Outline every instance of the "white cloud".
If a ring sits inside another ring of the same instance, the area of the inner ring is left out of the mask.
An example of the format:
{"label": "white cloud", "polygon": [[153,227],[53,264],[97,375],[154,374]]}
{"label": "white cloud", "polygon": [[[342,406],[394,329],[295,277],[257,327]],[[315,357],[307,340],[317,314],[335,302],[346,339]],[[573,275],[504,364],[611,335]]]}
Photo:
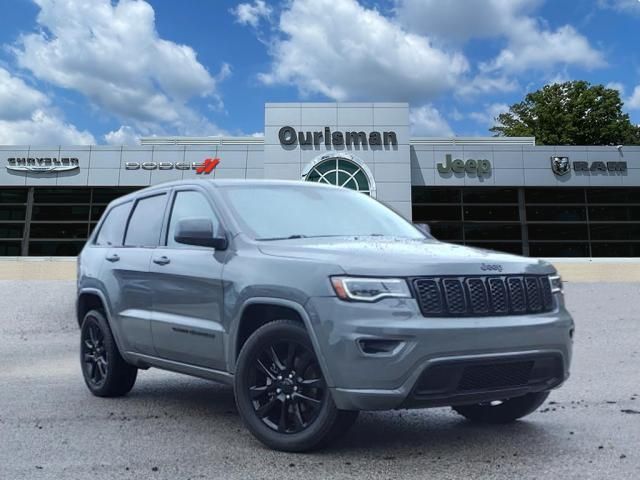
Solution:
{"label": "white cloud", "polygon": [[502,50],[494,60],[486,64],[484,70],[491,71],[500,70],[513,73],[522,72],[529,69],[549,70],[558,65],[571,65],[591,69],[605,66],[606,62],[601,52],[591,47],[588,40],[571,26],[567,25],[560,27],[556,31],[540,30],[536,21],[532,19],[523,19],[519,24],[507,47]]}
{"label": "white cloud", "polygon": [[569,65],[591,68],[601,67],[606,64],[602,53],[591,46],[587,38],[570,25],[564,25],[555,30],[550,29],[531,14],[543,1],[537,0],[396,0],[396,14],[399,21],[413,32],[432,35],[445,43],[461,44],[473,39],[497,38],[506,40],[506,45],[493,60],[484,63],[484,73],[500,71],[509,74],[519,73],[529,69],[551,70],[560,65]]}
{"label": "white cloud", "polygon": [[508,111],[510,107],[506,104],[502,103],[493,103],[486,106],[485,110],[481,112],[473,112],[469,113],[469,118],[483,125],[490,127],[496,125],[496,120],[499,115]]}
{"label": "white cloud", "polygon": [[0,67],[0,118],[6,120],[11,120],[29,117],[34,110],[48,105],[49,101],[47,97],[39,91],[29,86],[21,79],[12,75],[6,70]]}
{"label": "white cloud", "polygon": [[251,25],[253,28],[257,27],[261,19],[268,18],[272,12],[272,8],[262,0],[255,0],[253,4],[247,3],[240,3],[235,9],[231,9],[230,12],[235,16],[238,23],[246,25]]}
{"label": "white cloud", "polygon": [[[190,47],[162,39],[156,31],[153,7],[144,1],[122,0],[114,4],[107,0],[35,0],[40,9],[37,19],[41,32],[22,36],[13,50],[20,66],[29,70],[39,79],[64,88],[76,90],[86,96],[94,105],[119,118],[138,127],[155,128],[160,124],[174,130],[181,131],[202,123],[206,120],[186,105],[189,98],[216,94],[216,80],[197,59],[195,51]],[[222,78],[229,66],[223,66]]]}
{"label": "white cloud", "polygon": [[469,81],[461,83],[457,88],[456,93],[461,96],[486,95],[493,93],[505,93],[512,92],[518,89],[519,85],[515,79],[502,75],[493,77],[486,74],[480,74]]}
{"label": "white cloud", "polygon": [[50,106],[50,101],[48,97],[38,90],[28,85],[21,79],[13,75],[5,69],[0,68],[0,144],[12,145],[23,144],[47,144],[51,145],[68,144],[95,144],[95,138],[87,131],[80,131],[73,125],[65,122],[57,110]]}
{"label": "white cloud", "polygon": [[636,110],[640,110],[640,85],[637,85],[629,98],[625,100],[625,106],[630,109]]}
{"label": "white cloud", "polygon": [[444,137],[450,137],[454,136],[453,131],[447,121],[442,116],[438,110],[430,104],[428,104],[415,108],[411,108],[409,116],[411,128],[411,133],[414,135]]}
{"label": "white cloud", "polygon": [[302,94],[319,93],[336,100],[361,99],[424,101],[452,88],[469,66],[463,54],[438,49],[427,37],[406,32],[398,25],[375,10],[365,8],[354,0],[292,0],[280,16],[279,27],[281,37],[274,40],[270,51],[273,61],[270,72],[260,75],[260,79],[266,84],[289,84],[297,86]]}
{"label": "white cloud", "polygon": [[109,132],[104,135],[104,139],[108,144],[117,145],[139,145],[140,135],[130,126],[122,125],[116,130]]}
{"label": "white cloud", "polygon": [[619,82],[610,82],[606,84],[606,88],[613,89],[619,91],[620,95],[623,96],[625,92],[625,88],[623,84]]}
{"label": "white cloud", "polygon": [[602,8],[607,8],[616,10],[623,13],[629,13],[640,14],[640,1],[636,0],[598,0],[598,5]]}
{"label": "white cloud", "polygon": [[96,143],[93,135],[86,131],[80,131],[73,125],[66,123],[59,118],[41,109],[36,109],[29,118],[10,121],[4,120],[0,120],[0,144],[7,145],[24,145],[29,144],[52,145],[77,145],[94,144]]}
{"label": "white cloud", "polygon": [[435,36],[447,42],[461,43],[474,38],[491,38],[508,35],[513,28],[513,22],[539,4],[541,0],[396,0],[396,14],[399,21],[413,32]]}

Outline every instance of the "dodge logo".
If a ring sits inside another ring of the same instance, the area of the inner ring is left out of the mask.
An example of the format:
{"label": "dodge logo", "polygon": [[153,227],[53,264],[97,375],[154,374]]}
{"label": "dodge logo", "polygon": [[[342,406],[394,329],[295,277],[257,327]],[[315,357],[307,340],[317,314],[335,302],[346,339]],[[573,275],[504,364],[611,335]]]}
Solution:
{"label": "dodge logo", "polygon": [[552,170],[556,175],[560,176],[564,175],[570,171],[570,166],[569,157],[557,156],[551,156],[551,166]]}

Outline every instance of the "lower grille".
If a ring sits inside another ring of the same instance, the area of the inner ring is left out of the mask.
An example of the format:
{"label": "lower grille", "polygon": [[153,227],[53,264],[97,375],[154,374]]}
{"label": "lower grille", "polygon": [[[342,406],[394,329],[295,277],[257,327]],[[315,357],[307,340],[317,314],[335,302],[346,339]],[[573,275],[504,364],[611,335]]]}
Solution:
{"label": "lower grille", "polygon": [[564,378],[564,369],[561,357],[553,355],[506,359],[443,362],[432,366],[423,371],[413,389],[413,397],[425,399],[457,397],[484,393],[505,391],[522,388],[541,387],[548,389],[560,383]]}
{"label": "lower grille", "polygon": [[519,315],[552,311],[555,306],[548,277],[540,275],[508,275],[504,276],[437,277],[423,277],[414,279],[413,284],[422,314],[426,316],[474,316]]}
{"label": "lower grille", "polygon": [[464,391],[512,387],[525,385],[528,383],[534,362],[532,361],[519,362],[499,364],[471,366],[464,368],[462,375],[457,388],[458,391]]}

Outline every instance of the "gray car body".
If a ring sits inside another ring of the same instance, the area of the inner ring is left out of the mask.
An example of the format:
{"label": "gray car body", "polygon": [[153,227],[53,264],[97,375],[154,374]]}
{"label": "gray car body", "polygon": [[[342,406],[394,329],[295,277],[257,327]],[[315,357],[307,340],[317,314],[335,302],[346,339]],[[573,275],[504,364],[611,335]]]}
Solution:
{"label": "gray car body", "polygon": [[[150,187],[113,201],[106,212],[115,206],[161,192],[168,193],[161,238],[165,238],[170,199],[176,190],[192,189],[203,193],[218,217],[229,247],[221,251],[201,247],[171,248],[162,245],[152,248],[96,246],[94,242],[105,215],[82,251],[78,264],[78,317],[99,300],[124,359],[140,368],[155,367],[224,382],[232,383],[248,309],[252,306],[274,306],[276,312],[294,312],[307,329],[337,408],[362,410],[389,409],[407,406],[447,405],[472,399],[443,398],[427,403],[409,403],[411,391],[423,371],[433,365],[444,362],[554,355],[560,359],[563,369],[562,378],[545,389],[555,388],[568,377],[572,350],[573,320],[565,308],[561,292],[555,294],[555,309],[543,314],[486,317],[436,318],[423,316],[415,298],[387,298],[372,303],[348,302],[338,299],[328,278],[335,275],[406,277],[437,275],[486,275],[486,265],[500,265],[501,275],[518,274],[555,275],[555,269],[548,262],[429,240],[421,241],[386,238],[310,238],[266,242],[253,240],[243,232],[218,191],[218,186],[238,181],[182,181]],[[398,342],[398,348],[382,354],[366,354],[358,343],[363,339],[391,339]],[[288,188],[290,182],[254,181]],[[160,265],[155,263],[159,257],[167,257],[171,263]],[[524,394],[526,389],[501,393]],[[335,188],[309,184],[307,188]],[[106,260],[116,253],[119,261]]]}

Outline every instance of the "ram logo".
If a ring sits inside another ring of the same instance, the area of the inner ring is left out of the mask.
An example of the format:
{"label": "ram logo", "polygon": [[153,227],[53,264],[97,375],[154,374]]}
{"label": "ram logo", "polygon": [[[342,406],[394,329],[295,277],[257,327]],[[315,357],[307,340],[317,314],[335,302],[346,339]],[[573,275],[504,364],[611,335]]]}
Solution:
{"label": "ram logo", "polygon": [[552,170],[556,175],[561,176],[567,174],[570,170],[570,164],[569,157],[563,156],[551,156],[551,166]]}

